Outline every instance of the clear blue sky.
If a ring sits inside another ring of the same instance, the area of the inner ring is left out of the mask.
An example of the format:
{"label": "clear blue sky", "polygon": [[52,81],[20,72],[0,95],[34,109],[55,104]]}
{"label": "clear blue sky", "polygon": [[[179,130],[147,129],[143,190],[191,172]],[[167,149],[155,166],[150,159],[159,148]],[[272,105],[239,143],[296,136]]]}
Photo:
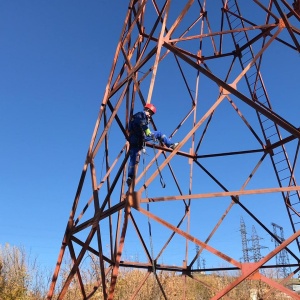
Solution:
{"label": "clear blue sky", "polygon": [[54,267],[58,253],[94,126],[114,54],[126,13],[126,1],[96,0],[86,1],[42,1],[38,0],[22,1],[3,0],[0,4],[0,111],[1,161],[0,182],[1,207],[0,220],[0,244],[7,243],[24,246],[31,251],[32,255],[38,255],[40,262]]}
{"label": "clear blue sky", "polygon": [[[44,265],[51,268],[55,265],[64,232],[99,108],[126,12],[128,1],[107,0],[73,1],[49,1],[41,0],[19,1],[5,0],[0,2],[0,109],[1,113],[0,126],[1,146],[0,150],[1,164],[0,181],[1,210],[0,217],[0,244],[22,245]],[[298,118],[299,106],[298,100],[293,88],[299,83],[298,73],[293,73],[293,65],[298,55],[291,51],[291,60],[282,61],[282,51],[277,53],[271,52],[268,60],[270,68],[266,75],[266,83],[273,85],[269,95],[279,101],[274,103],[275,111],[283,111],[294,126],[299,126]],[[235,238],[239,244],[239,214],[236,218],[235,230],[227,233],[226,241]],[[215,208],[211,203],[203,217],[209,223],[209,216],[215,214]],[[274,213],[267,222],[276,221],[282,226],[280,216]],[[271,204],[264,204],[259,213],[267,215]],[[158,124],[168,126],[167,121],[157,114]],[[296,112],[291,114],[285,104],[287,99]],[[220,124],[230,131],[230,124]],[[225,247],[229,252],[232,245],[229,243]],[[176,98],[176,89],[172,93]],[[251,232],[251,222],[248,230]]]}

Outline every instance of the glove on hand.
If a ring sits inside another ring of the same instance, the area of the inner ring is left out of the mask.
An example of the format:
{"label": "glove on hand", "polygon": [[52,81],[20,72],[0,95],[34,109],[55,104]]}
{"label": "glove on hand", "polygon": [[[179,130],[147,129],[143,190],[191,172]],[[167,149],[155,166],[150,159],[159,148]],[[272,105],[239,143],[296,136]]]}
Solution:
{"label": "glove on hand", "polygon": [[149,128],[148,127],[145,131],[146,136],[148,136],[148,137],[152,136],[152,134]]}

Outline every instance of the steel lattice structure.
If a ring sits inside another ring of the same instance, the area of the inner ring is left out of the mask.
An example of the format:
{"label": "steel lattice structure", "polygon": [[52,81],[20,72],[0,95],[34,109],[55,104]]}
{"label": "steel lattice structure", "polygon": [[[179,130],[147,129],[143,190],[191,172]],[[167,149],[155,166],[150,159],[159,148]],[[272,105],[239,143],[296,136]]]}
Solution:
{"label": "steel lattice structure", "polygon": [[[97,290],[101,290],[103,299],[113,299],[121,268],[144,270],[144,277],[137,282],[130,299],[136,299],[147,280],[154,274],[160,299],[170,299],[157,273],[173,271],[185,278],[197,280],[196,275],[198,271],[209,272],[225,270],[238,272],[234,280],[224,288],[205,286],[213,295],[210,299],[230,298],[230,292],[245,280],[258,280],[267,284],[271,289],[263,291],[266,300],[269,291],[276,289],[296,299],[300,297],[285,286],[285,282],[299,271],[299,199],[299,187],[296,183],[300,134],[292,100],[299,95],[297,86],[289,90],[289,99],[275,95],[280,86],[280,79],[286,58],[297,60],[300,49],[299,35],[300,5],[298,0],[293,3],[285,0],[221,1],[130,0],[129,5],[96,123],[85,161],[48,295],[48,300],[54,297],[56,283],[60,280],[62,259],[68,254],[72,259],[72,266],[63,279],[57,299],[63,299],[74,278],[80,283],[82,299],[89,299]],[[143,156],[137,168],[134,185],[128,189],[126,182],[128,159],[128,120],[133,113],[141,110],[146,103],[154,103],[158,110],[151,125],[168,133],[172,139],[180,142],[178,147],[173,151],[158,143],[146,143],[147,155]],[[235,240],[232,246],[230,233],[238,231],[241,214],[252,220],[257,228],[275,240],[269,217],[277,210],[289,236],[273,250],[269,250],[258,262],[243,263],[239,261],[242,251]],[[289,254],[292,273],[278,282],[266,276],[261,270],[277,267],[274,258],[283,248]],[[92,288],[86,286],[81,271],[91,257],[96,258],[99,269]],[[197,270],[197,260],[200,254],[205,258],[207,268]],[[182,299],[187,299],[186,281],[182,280]],[[268,84],[263,81],[263,73],[267,75]],[[195,246],[200,250],[195,254]]]}

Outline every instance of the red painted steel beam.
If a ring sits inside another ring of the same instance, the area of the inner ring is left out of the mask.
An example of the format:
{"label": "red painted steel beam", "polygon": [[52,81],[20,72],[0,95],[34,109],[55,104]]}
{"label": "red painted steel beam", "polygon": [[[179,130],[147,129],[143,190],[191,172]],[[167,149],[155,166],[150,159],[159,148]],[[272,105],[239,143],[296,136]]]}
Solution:
{"label": "red painted steel beam", "polygon": [[274,193],[290,191],[300,191],[300,186],[292,186],[290,187],[284,187],[270,188],[251,190],[240,190],[236,191],[220,192],[206,193],[196,194],[192,194],[176,196],[165,196],[161,197],[143,198],[140,199],[140,203],[156,202],[163,201],[183,200],[188,199],[201,199],[205,198],[226,197],[235,197],[243,195],[250,195],[259,194]]}

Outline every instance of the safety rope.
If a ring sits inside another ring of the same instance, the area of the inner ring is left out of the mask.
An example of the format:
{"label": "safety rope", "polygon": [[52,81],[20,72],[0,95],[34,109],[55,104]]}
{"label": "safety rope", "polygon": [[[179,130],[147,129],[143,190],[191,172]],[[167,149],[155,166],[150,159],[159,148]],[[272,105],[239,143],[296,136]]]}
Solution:
{"label": "safety rope", "polygon": [[159,172],[160,178],[160,182],[163,189],[164,187],[165,189],[166,185],[163,178],[162,174],[160,170],[156,156],[155,146],[153,143],[153,146],[154,156],[158,172]]}
{"label": "safety rope", "polygon": [[[152,265],[153,275],[156,276],[156,270],[154,260],[154,251],[152,233],[151,224],[149,216],[148,217],[148,223],[149,237],[150,243],[151,255]],[[143,155],[143,170],[145,174],[144,177],[144,182],[146,198],[148,198],[148,192],[145,182],[146,184],[146,177],[145,164],[145,160],[146,152],[145,145],[144,143],[142,151]],[[149,203],[147,203],[147,204],[147,210],[149,213],[150,209]]]}

